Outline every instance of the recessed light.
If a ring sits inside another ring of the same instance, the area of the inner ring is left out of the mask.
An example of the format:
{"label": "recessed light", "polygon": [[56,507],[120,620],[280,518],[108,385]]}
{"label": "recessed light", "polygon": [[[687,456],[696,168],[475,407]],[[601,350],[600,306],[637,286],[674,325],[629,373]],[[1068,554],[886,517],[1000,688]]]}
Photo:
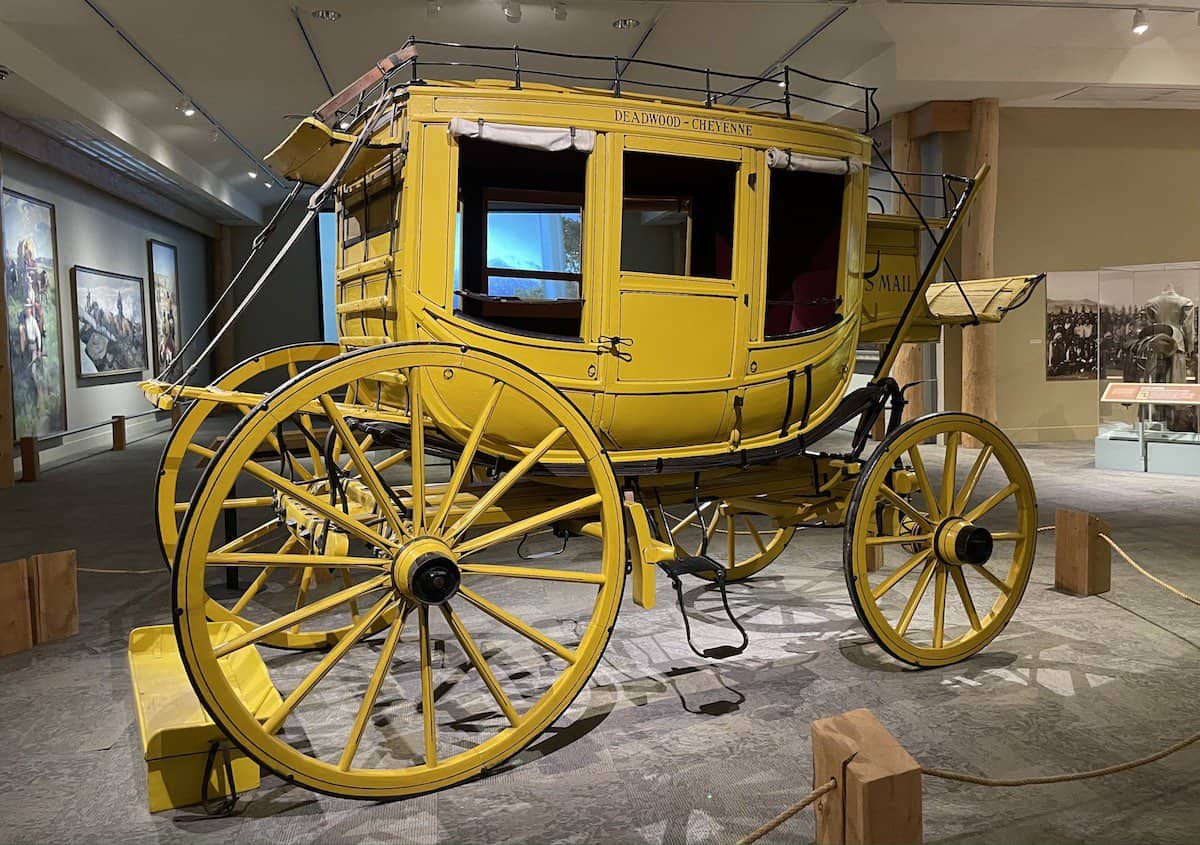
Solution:
{"label": "recessed light", "polygon": [[258,174],[254,171],[248,171],[247,174],[250,179],[256,179]]}
{"label": "recessed light", "polygon": [[180,100],[176,107],[185,117],[191,117],[195,115],[197,110],[193,103],[186,99]]}
{"label": "recessed light", "polygon": [[632,18],[618,18],[612,22],[613,28],[621,30],[637,28],[641,24],[640,20]]}
{"label": "recessed light", "polygon": [[556,21],[566,21],[568,14],[567,3],[559,1],[551,3],[551,10]]}
{"label": "recessed light", "polygon": [[317,20],[330,23],[338,21],[341,16],[340,12],[334,9],[318,9],[311,12],[312,17]]}
{"label": "recessed light", "polygon": [[520,23],[522,16],[522,10],[519,0],[505,0],[503,6],[503,10],[506,20],[510,23]]}
{"label": "recessed light", "polygon": [[427,0],[426,8],[428,17],[436,17],[441,10],[441,3],[436,0]]}

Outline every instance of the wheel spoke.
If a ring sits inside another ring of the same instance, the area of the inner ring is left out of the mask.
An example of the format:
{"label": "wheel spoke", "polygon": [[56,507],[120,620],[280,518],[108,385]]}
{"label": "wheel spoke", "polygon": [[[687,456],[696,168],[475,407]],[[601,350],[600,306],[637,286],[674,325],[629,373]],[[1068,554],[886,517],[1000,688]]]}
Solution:
{"label": "wheel spoke", "polygon": [[507,541],[535,531],[549,524],[572,517],[601,503],[603,497],[598,493],[593,493],[549,510],[504,526],[489,532],[467,540],[454,547],[455,551],[462,557],[477,553],[499,543]]}
{"label": "wheel spoke", "polygon": [[950,573],[962,603],[969,622],[973,630],[978,631],[982,629],[979,617],[968,588],[965,577],[960,567],[950,567]]}
{"label": "wheel spoke", "polygon": [[876,587],[871,591],[876,602],[889,592],[895,585],[912,571],[926,561],[932,550],[924,549],[913,555]]}
{"label": "wheel spoke", "polygon": [[755,542],[761,553],[765,553],[767,550],[763,540],[759,531],[751,519],[748,515],[742,515],[743,520],[747,526]]}
{"label": "wheel spoke", "polygon": [[395,548],[394,544],[375,531],[348,514],[263,466],[255,461],[247,461],[242,468],[250,475],[285,494],[298,500],[321,516],[336,524],[347,532],[372,545],[389,550]]}
{"label": "wheel spoke", "polygon": [[516,727],[519,721],[519,716],[510,700],[501,687],[498,681],[480,650],[468,633],[461,620],[448,603],[441,605],[441,611],[470,661],[482,679],[502,712],[512,726]]}
{"label": "wheel spoke", "polygon": [[868,536],[865,540],[866,545],[870,546],[881,545],[891,545],[909,543],[926,543],[930,541],[933,535],[930,533],[922,534],[883,535],[875,536]]}
{"label": "wheel spoke", "polygon": [[442,530],[454,500],[461,490],[464,481],[468,477],[480,442],[485,432],[504,386],[502,382],[496,380],[462,450],[436,513],[430,524],[429,532],[436,535]]}
{"label": "wheel spoke", "polygon": [[448,541],[452,541],[470,527],[486,509],[490,507],[538,462],[567,431],[564,427],[559,426],[552,431],[511,469],[502,476],[477,500],[475,504],[446,531],[444,536]]}
{"label": "wheel spoke", "polygon": [[689,526],[697,520],[710,506],[715,504],[715,501],[701,503],[699,510],[694,508],[690,510],[686,516],[679,519],[672,528],[672,531],[678,531]]}
{"label": "wheel spoke", "polygon": [[942,519],[942,513],[939,502],[929,478],[919,448],[919,444],[915,444],[907,451],[921,491],[925,498],[932,517],[936,520]]}
{"label": "wheel spoke", "polygon": [[946,445],[942,480],[941,485],[941,512],[948,515],[952,509],[956,480],[957,456],[961,437],[961,431],[955,430],[946,434]]}
{"label": "wheel spoke", "polygon": [[905,635],[919,604],[925,593],[937,567],[937,560],[930,559],[926,564],[904,608],[895,630],[898,635],[902,637]]}
{"label": "wheel spoke", "polygon": [[961,513],[968,504],[974,492],[989,459],[993,452],[992,445],[984,444],[981,449],[959,492],[954,501],[953,508],[953,514]]}
{"label": "wheel spoke", "polygon": [[579,657],[576,653],[487,600],[467,588],[460,588],[459,594],[467,601],[506,626],[557,655],[569,663],[574,664]]}
{"label": "wheel spoke", "polygon": [[934,615],[932,639],[933,648],[942,648],[944,641],[947,582],[947,566],[939,566],[936,571],[935,582]]}
{"label": "wheel spoke", "polygon": [[385,586],[390,579],[390,575],[381,575],[360,583],[349,589],[345,589],[296,610],[283,615],[268,623],[258,626],[247,632],[214,648],[214,655],[219,658],[258,642],[265,638],[369,592]]}
{"label": "wheel spoke", "polygon": [[459,569],[465,574],[500,576],[527,579],[602,585],[606,580],[603,574],[565,570],[552,570],[517,566],[482,564],[462,564]]}
{"label": "wheel spoke", "polygon": [[276,531],[280,524],[280,519],[273,518],[218,548],[214,553],[231,553],[239,551],[255,544]]}
{"label": "wheel spoke", "polygon": [[358,750],[364,730],[394,657],[406,620],[413,607],[406,603],[403,609],[398,612],[397,618],[391,627],[383,645],[379,659],[376,664],[338,764],[338,768],[343,771],[348,771]]}
{"label": "wheel spoke", "polygon": [[911,518],[926,528],[930,528],[931,524],[929,518],[915,509],[915,507],[885,484],[881,484],[880,488],[880,493],[891,503]]}
{"label": "wheel spoke", "polygon": [[430,647],[428,607],[422,604],[418,609],[421,688],[422,694],[422,707],[424,730],[425,762],[428,767],[437,766],[437,735],[433,677]]}
{"label": "wheel spoke", "polygon": [[408,532],[403,524],[391,498],[390,492],[363,451],[345,419],[328,394],[322,394],[320,402],[352,462],[359,470],[360,478],[366,485],[376,502],[376,506],[397,537],[408,536]]}
{"label": "wheel spoke", "polygon": [[338,641],[263,724],[263,730],[268,734],[275,733],[294,709],[361,638],[366,634],[368,629],[385,611],[395,600],[394,596],[388,595],[382,598],[346,633]]}
{"label": "wheel spoke", "polygon": [[1012,482],[1004,488],[998,491],[963,517],[968,523],[976,523],[1001,502],[1016,492],[1019,488],[1017,482]]}
{"label": "wheel spoke", "polygon": [[374,465],[375,471],[381,473],[396,464],[408,459],[411,450],[402,449],[385,458],[378,463]]}
{"label": "wheel spoke", "polygon": [[422,397],[419,385],[420,375],[414,368],[409,370],[408,387],[411,448],[410,452],[411,480],[411,515],[414,534],[419,535],[424,532],[425,496],[425,465],[424,442],[423,411]]}
{"label": "wheel spoke", "polygon": [[1004,594],[1007,595],[1011,593],[1012,588],[983,565],[972,564],[973,569],[979,573],[994,586]]}
{"label": "wheel spoke", "polygon": [[[231,609],[233,615],[239,615],[259,591],[274,570],[275,566],[266,566],[237,601]],[[293,536],[289,535],[276,553],[278,555],[286,554],[300,542]]]}
{"label": "wheel spoke", "polygon": [[218,551],[209,553],[205,564],[212,566],[291,568],[307,568],[326,567],[330,568],[383,570],[385,563],[379,559],[349,556],[267,553],[227,553]]}

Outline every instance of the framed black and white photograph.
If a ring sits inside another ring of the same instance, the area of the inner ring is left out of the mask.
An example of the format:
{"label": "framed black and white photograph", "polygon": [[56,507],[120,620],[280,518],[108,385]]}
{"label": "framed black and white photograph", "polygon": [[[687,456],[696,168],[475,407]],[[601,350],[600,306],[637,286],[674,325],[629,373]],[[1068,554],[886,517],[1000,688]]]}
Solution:
{"label": "framed black and white photograph", "polygon": [[1096,379],[1098,375],[1099,308],[1097,274],[1093,272],[1063,272],[1049,274],[1046,281],[1046,380],[1079,380]]}
{"label": "framed black and white photograph", "polygon": [[143,278],[76,265],[71,272],[73,301],[76,318],[76,351],[79,378],[90,378],[142,372],[148,368]]}

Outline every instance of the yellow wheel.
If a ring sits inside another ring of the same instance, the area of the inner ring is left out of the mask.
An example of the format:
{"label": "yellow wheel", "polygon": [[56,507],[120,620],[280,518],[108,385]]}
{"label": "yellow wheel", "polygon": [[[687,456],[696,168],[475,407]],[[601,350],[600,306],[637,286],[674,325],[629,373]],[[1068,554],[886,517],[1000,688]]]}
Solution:
{"label": "yellow wheel", "polygon": [[[895,658],[924,668],[960,662],[983,648],[1004,629],[1021,599],[1031,573],[1036,545],[1037,510],[1032,481],[1018,450],[994,424],[964,413],[939,413],[908,422],[884,440],[864,466],[848,509],[844,546],[844,572],[857,615],[878,644]],[[981,446],[970,450],[962,444],[968,436]],[[944,440],[944,448],[926,442],[936,437]]]}
{"label": "yellow wheel", "polygon": [[[182,529],[174,574],[175,622],[183,660],[199,698],[226,734],[258,762],[291,782],[339,796],[376,799],[415,794],[446,787],[495,766],[527,745],[565,710],[590,677],[609,638],[620,605],[626,555],[621,494],[607,456],[587,421],[563,394],[524,366],[492,354],[436,342],[380,346],[333,359],[278,389],[240,423],[205,472]],[[297,609],[266,597],[239,609],[247,627],[208,624],[220,571],[229,564],[259,571],[329,569],[346,579],[335,589]],[[275,498],[289,525],[307,520],[312,532],[325,531],[325,543],[268,553],[221,549],[222,506],[235,484]],[[315,623],[330,631],[348,627],[327,652],[299,651],[272,658],[269,669],[283,704],[257,719],[253,702],[242,701],[234,675],[240,651],[261,645],[276,632]],[[257,459],[274,431],[300,416],[331,430],[350,461],[324,478],[295,478]],[[596,526],[601,540],[579,537],[565,554],[530,566],[520,562],[515,549],[524,535],[579,518]],[[577,473],[570,487],[537,481],[544,465]],[[504,433],[516,418],[533,445],[518,446]],[[470,469],[481,462],[495,470],[482,483]],[[455,453],[453,468],[435,463],[434,453]],[[369,429],[375,439],[368,451],[357,438]],[[383,636],[367,639],[381,623]]]}
{"label": "yellow wheel", "polygon": [[[777,518],[753,511],[753,499],[734,502],[723,500],[701,501],[698,513],[696,507],[676,506],[666,512],[672,538],[685,555],[699,555],[707,538],[707,555],[725,568],[727,582],[740,581],[755,575],[777,559],[796,532],[796,526],[781,525]],[[699,577],[713,580],[711,573],[699,573]]]}
{"label": "yellow wheel", "polygon": [[[214,411],[230,409],[229,404],[199,400],[191,403],[171,432],[161,457],[155,484],[155,520],[160,549],[167,567],[172,565],[180,525],[200,475],[198,468],[205,460],[213,439],[227,434],[231,424],[201,433],[201,429],[212,417]],[[214,381],[212,387],[227,391],[245,389],[260,393],[268,392],[315,363],[330,359],[341,352],[337,344],[295,344],[264,352],[233,367]],[[233,501],[228,510],[244,510],[245,502]],[[239,418],[250,410],[246,407],[240,409]]]}

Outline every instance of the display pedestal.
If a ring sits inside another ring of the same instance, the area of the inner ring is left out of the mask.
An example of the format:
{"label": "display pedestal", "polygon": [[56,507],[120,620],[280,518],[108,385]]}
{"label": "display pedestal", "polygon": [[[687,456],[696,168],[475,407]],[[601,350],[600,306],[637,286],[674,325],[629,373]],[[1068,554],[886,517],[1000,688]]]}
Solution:
{"label": "display pedestal", "polygon": [[1195,434],[1157,431],[1140,433],[1136,430],[1116,430],[1098,436],[1095,440],[1095,466],[1099,469],[1104,469],[1194,476],[1200,476],[1200,441]]}

